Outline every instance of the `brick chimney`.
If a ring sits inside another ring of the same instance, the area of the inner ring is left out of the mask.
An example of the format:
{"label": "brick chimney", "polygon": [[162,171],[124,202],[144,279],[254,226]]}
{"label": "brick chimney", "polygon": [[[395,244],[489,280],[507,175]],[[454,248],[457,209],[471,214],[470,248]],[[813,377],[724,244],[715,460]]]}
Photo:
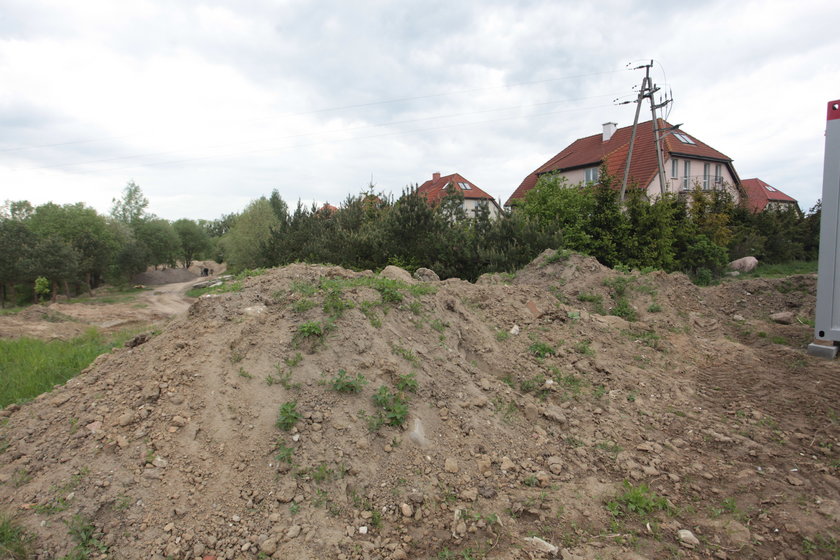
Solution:
{"label": "brick chimney", "polygon": [[617,123],[612,122],[608,122],[603,124],[603,142],[608,142],[616,131],[617,127]]}
{"label": "brick chimney", "polygon": [[434,172],[433,175],[433,181],[435,181],[439,180],[441,176],[440,172]]}

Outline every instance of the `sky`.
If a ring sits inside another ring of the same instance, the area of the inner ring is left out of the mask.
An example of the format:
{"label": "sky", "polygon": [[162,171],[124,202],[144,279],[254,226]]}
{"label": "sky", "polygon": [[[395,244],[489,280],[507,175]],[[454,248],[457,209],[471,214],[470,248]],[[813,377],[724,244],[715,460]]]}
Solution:
{"label": "sky", "polygon": [[433,172],[458,173],[503,202],[524,177],[576,139],[601,132],[603,123],[633,124],[635,91],[644,73],[634,68],[653,59],[652,80],[673,98],[667,120],[732,158],[740,178],[758,177],[797,199],[805,211],[821,198],[826,104],[840,98],[840,2],[832,1],[548,1],[238,0],[224,1],[0,0],[0,200],[29,200],[32,204],[82,202],[106,215],[129,181],[137,183],[150,202],[148,211],[167,219],[214,219],[243,209],[250,201],[277,190],[290,205],[342,201],[369,188],[399,196],[405,188],[431,178]]}

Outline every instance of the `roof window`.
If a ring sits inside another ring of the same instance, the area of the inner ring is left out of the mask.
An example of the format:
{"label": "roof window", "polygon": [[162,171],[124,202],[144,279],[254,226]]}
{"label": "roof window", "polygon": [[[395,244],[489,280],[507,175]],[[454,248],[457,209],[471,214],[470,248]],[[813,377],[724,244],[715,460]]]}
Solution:
{"label": "roof window", "polygon": [[777,190],[775,188],[768,185],[765,185],[765,188],[767,191],[774,192]]}
{"label": "roof window", "polygon": [[462,190],[471,190],[471,186],[468,184],[464,182],[460,182],[458,183]]}
{"label": "roof window", "polygon": [[678,132],[673,135],[683,143],[693,145],[697,144],[691,139],[691,138],[686,135]]}

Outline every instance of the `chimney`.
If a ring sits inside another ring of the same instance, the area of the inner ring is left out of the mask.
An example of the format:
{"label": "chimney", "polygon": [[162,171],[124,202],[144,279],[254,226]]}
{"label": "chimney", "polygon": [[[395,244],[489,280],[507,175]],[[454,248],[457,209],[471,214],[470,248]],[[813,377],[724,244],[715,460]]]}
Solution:
{"label": "chimney", "polygon": [[433,181],[435,181],[439,180],[441,176],[440,172],[434,172],[433,175]]}
{"label": "chimney", "polygon": [[608,142],[616,131],[617,123],[612,122],[608,122],[603,124],[603,142]]}

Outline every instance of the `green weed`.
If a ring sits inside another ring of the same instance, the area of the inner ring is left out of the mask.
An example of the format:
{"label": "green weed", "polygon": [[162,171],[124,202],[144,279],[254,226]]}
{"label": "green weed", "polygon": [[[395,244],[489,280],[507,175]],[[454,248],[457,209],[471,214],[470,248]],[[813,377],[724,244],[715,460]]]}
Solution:
{"label": "green weed", "polygon": [[296,409],[296,401],[289,401],[280,406],[277,420],[275,425],[279,428],[285,431],[290,431],[301,417],[300,413]]}
{"label": "green weed", "polygon": [[662,311],[662,307],[658,304],[656,303],[652,303],[647,309],[648,312],[653,313],[657,313]]}
{"label": "green weed", "polygon": [[294,448],[286,446],[281,443],[278,445],[277,452],[274,458],[279,462],[284,462],[291,465],[294,452]]}
{"label": "green weed", "polygon": [[397,345],[392,345],[392,350],[394,354],[404,359],[413,365],[418,366],[419,362],[418,358],[414,352],[410,350]]}
{"label": "green weed", "polygon": [[634,486],[627,481],[623,482],[624,491],[606,504],[606,508],[614,517],[631,516],[637,515],[641,516],[645,516],[656,511],[664,511],[668,509],[667,500],[654,492],[646,484],[641,484]]}
{"label": "green weed", "polygon": [[313,308],[317,305],[314,301],[308,298],[304,297],[296,301],[291,307],[294,312],[301,313],[305,312]]}
{"label": "green weed", "polygon": [[407,392],[416,393],[418,387],[418,383],[414,373],[408,373],[410,374],[399,375],[397,378],[396,385],[398,390]]}
{"label": "green weed", "polygon": [[616,316],[626,319],[627,321],[634,322],[638,318],[636,310],[632,307],[627,299],[623,297],[619,297],[616,299],[616,303],[610,310],[610,314]]}
{"label": "green weed", "polygon": [[508,340],[510,336],[510,332],[501,329],[496,331],[495,336],[496,340],[500,342],[502,342]]}
{"label": "green weed", "polygon": [[362,374],[357,374],[355,378],[347,374],[347,372],[343,369],[339,369],[338,373],[331,381],[331,387],[336,391],[340,393],[358,393],[367,382]]}

